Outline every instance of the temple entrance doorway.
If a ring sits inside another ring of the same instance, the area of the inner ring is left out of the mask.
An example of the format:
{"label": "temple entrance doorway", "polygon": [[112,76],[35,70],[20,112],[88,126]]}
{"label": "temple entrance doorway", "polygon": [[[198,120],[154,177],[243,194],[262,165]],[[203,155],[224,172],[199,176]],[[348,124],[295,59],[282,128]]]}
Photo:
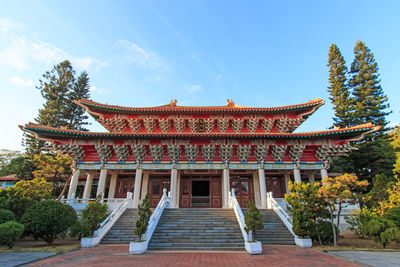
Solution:
{"label": "temple entrance doorway", "polygon": [[249,199],[251,203],[255,204],[254,203],[254,194],[253,181],[252,176],[242,175],[236,175],[231,177],[230,181],[231,185],[231,189],[235,189],[235,194],[239,204],[241,208],[247,208],[247,199]]}
{"label": "temple entrance doorway", "polygon": [[128,192],[134,192],[135,177],[134,173],[133,175],[119,175],[117,180],[115,194],[114,198],[126,198]]}
{"label": "temple entrance doorway", "polygon": [[222,208],[222,189],[221,178],[220,176],[206,175],[181,175],[180,188],[179,208]]}
{"label": "temple entrance doorway", "polygon": [[163,189],[166,188],[168,193],[170,190],[170,176],[154,176],[150,175],[148,189],[148,198],[150,203],[150,207],[153,208],[157,207],[158,204],[163,194]]}
{"label": "temple entrance doorway", "polygon": [[283,198],[286,192],[286,186],[284,178],[284,176],[279,174],[275,174],[277,175],[266,175],[266,182],[267,192],[272,192],[274,198]]}
{"label": "temple entrance doorway", "polygon": [[201,181],[192,181],[192,207],[209,207],[210,205],[210,181],[203,180]]}

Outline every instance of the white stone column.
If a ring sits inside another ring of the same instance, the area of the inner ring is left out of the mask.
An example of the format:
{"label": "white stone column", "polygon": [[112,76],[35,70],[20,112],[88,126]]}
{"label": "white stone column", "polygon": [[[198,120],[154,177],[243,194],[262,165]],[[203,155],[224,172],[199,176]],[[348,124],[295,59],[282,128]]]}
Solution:
{"label": "white stone column", "polygon": [[176,194],[176,207],[179,208],[180,198],[179,199],[180,193],[180,186],[181,174],[181,170],[177,170],[177,184],[176,189],[177,187]]}
{"label": "white stone column", "polygon": [[261,208],[261,204],[260,189],[259,181],[258,172],[254,172],[253,175],[253,186],[255,202],[256,207],[259,209]]}
{"label": "white stone column", "polygon": [[92,187],[93,179],[94,174],[92,173],[87,173],[87,177],[85,186],[83,196],[82,198],[85,199],[91,198],[90,197]]}
{"label": "white stone column", "polygon": [[148,172],[144,172],[142,178],[143,176],[142,181],[142,188],[140,201],[142,201],[146,195],[147,193],[148,195],[148,186],[149,178],[149,174]]}
{"label": "white stone column", "polygon": [[262,208],[266,209],[267,207],[267,197],[266,193],[267,193],[266,183],[265,176],[265,172],[263,168],[259,168],[258,170],[258,174],[260,187],[261,205],[261,209]]}
{"label": "white stone column", "polygon": [[143,170],[141,168],[137,168],[136,170],[135,177],[135,183],[133,195],[133,203],[132,205],[134,209],[138,208],[141,187],[142,177]]}
{"label": "white stone column", "polygon": [[68,199],[76,198],[75,197],[76,191],[79,179],[80,171],[79,169],[75,169],[74,171],[73,169],[73,175],[70,182],[68,194]]}
{"label": "white stone column", "polygon": [[290,194],[289,188],[288,187],[290,179],[290,173],[285,173],[284,176],[285,181],[286,193],[289,194]]}
{"label": "white stone column", "polygon": [[328,177],[328,172],[326,168],[324,166],[323,169],[322,167],[320,171],[321,173],[321,180],[326,177]]}
{"label": "white stone column", "polygon": [[96,196],[101,195],[103,198],[104,196],[105,189],[107,174],[107,170],[105,169],[101,169],[99,178],[98,185],[97,189]]}
{"label": "white stone column", "polygon": [[223,208],[229,208],[229,199],[230,183],[230,179],[229,170],[228,168],[224,168],[223,171],[223,188],[222,192],[223,200]]}
{"label": "white stone column", "polygon": [[294,175],[294,178],[295,182],[302,182],[300,169],[297,167],[296,168],[295,167],[293,171]]}
{"label": "white stone column", "polygon": [[115,174],[112,174],[111,176],[109,190],[108,194],[108,198],[114,198],[115,194],[117,181],[117,176],[119,175]]}
{"label": "white stone column", "polygon": [[309,183],[314,184],[315,182],[315,178],[314,173],[310,173],[312,174],[309,174]]}
{"label": "white stone column", "polygon": [[177,208],[176,194],[177,190],[177,171],[176,167],[175,167],[171,169],[171,176],[170,189],[171,207],[172,208]]}

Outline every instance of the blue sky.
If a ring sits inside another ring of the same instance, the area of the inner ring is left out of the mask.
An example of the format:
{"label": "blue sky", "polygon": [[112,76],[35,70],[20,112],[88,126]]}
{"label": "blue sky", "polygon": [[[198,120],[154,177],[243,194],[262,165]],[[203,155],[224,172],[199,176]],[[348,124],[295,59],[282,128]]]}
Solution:
{"label": "blue sky", "polygon": [[[388,96],[393,113],[389,117],[392,126],[400,123],[399,76],[400,56],[398,52],[400,39],[400,1],[171,1],[1,1],[0,12],[0,83],[1,115],[0,148],[13,149],[22,149],[20,145],[22,134],[17,125],[33,121],[43,103],[39,90],[35,89],[42,74],[63,60],[69,59],[77,72],[87,70],[91,80],[93,100],[104,103],[131,106],[149,106],[165,104],[176,98],[179,105],[225,105],[228,98],[242,105],[267,107],[300,103],[320,97],[328,102],[305,122],[297,131],[323,130],[331,126],[333,113],[326,88],[328,83],[327,55],[330,44],[335,43],[339,46],[349,66],[353,59],[353,46],[358,39],[364,41],[374,54],[379,67],[384,91]],[[94,131],[105,131],[95,121],[89,128]]]}

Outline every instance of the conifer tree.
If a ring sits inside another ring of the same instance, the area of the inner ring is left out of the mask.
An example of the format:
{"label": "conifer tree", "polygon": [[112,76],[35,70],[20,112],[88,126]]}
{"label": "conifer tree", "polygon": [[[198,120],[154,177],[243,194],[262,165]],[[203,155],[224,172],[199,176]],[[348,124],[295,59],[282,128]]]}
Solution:
{"label": "conifer tree", "polygon": [[[84,109],[73,102],[81,98],[90,98],[89,85],[89,78],[87,72],[82,72],[77,79],[75,77],[76,73],[68,59],[54,66],[52,70],[45,73],[39,81],[39,86],[36,87],[41,93],[45,101],[43,108],[39,110],[39,115],[35,118],[35,122],[44,125],[54,127],[65,127],[69,129],[88,130],[83,127],[88,124],[85,120],[89,117],[84,114]],[[42,150],[45,142],[36,140],[32,134],[24,133],[24,137],[22,143],[25,147],[28,155],[32,158],[34,154],[39,154]]]}
{"label": "conifer tree", "polygon": [[336,44],[331,44],[329,51],[329,57],[327,66],[329,67],[329,82],[328,91],[330,94],[330,100],[334,107],[335,113],[334,122],[333,126],[338,126],[342,128],[346,127],[350,125],[352,120],[352,115],[353,99],[351,98],[349,89],[347,83],[347,75],[348,71],[345,60]]}
{"label": "conifer tree", "polygon": [[86,121],[88,117],[84,108],[75,104],[74,100],[78,100],[84,98],[90,98],[90,90],[88,73],[84,70],[79,76],[74,84],[72,91],[68,92],[67,101],[69,103],[67,107],[68,112],[66,113],[66,117],[68,120],[68,126],[67,124],[68,129],[72,129],[88,131],[84,126],[90,124]]}
{"label": "conifer tree", "polygon": [[378,67],[373,55],[368,47],[361,41],[357,41],[354,50],[355,58],[351,65],[350,73],[351,77],[349,81],[349,85],[352,90],[355,104],[354,107],[353,122],[355,125],[371,122],[376,125],[379,125],[383,127],[382,132],[385,132],[388,122],[386,116],[391,113],[388,111],[389,105],[387,96],[385,95],[381,86],[378,71]]}

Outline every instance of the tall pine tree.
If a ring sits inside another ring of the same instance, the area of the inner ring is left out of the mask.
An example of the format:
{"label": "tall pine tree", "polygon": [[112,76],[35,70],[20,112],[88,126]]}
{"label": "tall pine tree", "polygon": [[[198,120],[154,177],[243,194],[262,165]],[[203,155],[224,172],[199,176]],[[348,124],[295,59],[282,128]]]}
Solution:
{"label": "tall pine tree", "polygon": [[[345,94],[349,100],[349,114],[335,112],[339,122],[346,122],[349,124],[343,126],[352,126],[371,122],[384,128],[380,131],[366,136],[363,140],[352,143],[358,150],[354,150],[346,156],[337,158],[334,161],[332,172],[355,172],[360,179],[367,180],[370,184],[370,189],[373,185],[373,181],[380,177],[389,177],[389,181],[393,176],[392,171],[395,158],[394,150],[386,138],[384,133],[388,122],[386,116],[390,114],[388,100],[381,87],[379,77],[377,64],[372,53],[363,42],[358,41],[355,46],[354,50],[355,58],[351,66],[348,86],[352,96]],[[332,71],[332,66],[330,69],[330,85],[334,89],[332,81],[336,81],[340,85],[339,81],[343,80],[343,73],[339,71]],[[335,109],[343,110],[340,101],[333,102]],[[330,51],[335,52],[335,49],[331,47]],[[331,89],[332,93],[335,90]]]}
{"label": "tall pine tree", "polygon": [[[76,73],[68,59],[54,66],[52,70],[45,73],[39,81],[39,86],[35,87],[40,90],[41,94],[45,100],[43,108],[39,110],[39,115],[35,118],[35,122],[44,125],[54,127],[65,127],[69,129],[86,130],[84,126],[88,124],[86,121],[87,117],[84,113],[84,109],[73,102],[81,98],[90,98],[89,85],[89,78],[87,72],[82,72],[77,79],[75,77]],[[30,157],[41,152],[44,146],[44,142],[36,140],[32,134],[24,134],[23,143],[27,153]]]}
{"label": "tall pine tree", "polygon": [[329,57],[327,66],[329,67],[329,82],[328,91],[330,94],[330,100],[334,107],[335,113],[334,122],[333,126],[337,126],[343,128],[351,125],[352,118],[352,114],[353,100],[350,95],[350,92],[347,83],[347,75],[348,71],[345,60],[336,44],[332,44],[329,49]]}
{"label": "tall pine tree", "polygon": [[378,67],[373,55],[368,47],[361,41],[357,41],[354,50],[355,58],[351,65],[350,72],[351,76],[349,81],[349,85],[352,90],[355,104],[354,109],[353,122],[355,125],[371,122],[376,125],[379,125],[383,127],[382,132],[385,132],[388,122],[386,116],[392,112],[388,111],[389,105],[387,96],[385,95],[381,86],[378,71]]}

